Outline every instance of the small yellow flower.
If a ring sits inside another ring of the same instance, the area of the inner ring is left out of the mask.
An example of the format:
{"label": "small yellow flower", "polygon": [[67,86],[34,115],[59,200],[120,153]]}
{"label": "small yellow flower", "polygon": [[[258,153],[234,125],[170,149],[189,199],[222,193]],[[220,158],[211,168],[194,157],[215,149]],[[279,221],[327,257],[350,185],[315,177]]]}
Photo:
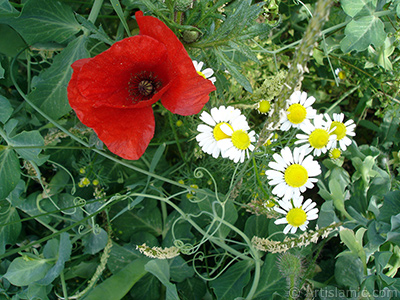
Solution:
{"label": "small yellow flower", "polygon": [[262,100],[258,102],[258,104],[257,109],[259,113],[263,114],[267,114],[269,111],[271,107],[271,103],[269,101],[265,100]]}
{"label": "small yellow flower", "polygon": [[179,119],[176,123],[177,128],[178,127],[181,127],[183,124],[184,123],[180,120]]}
{"label": "small yellow flower", "polygon": [[96,179],[92,181],[92,184],[95,186],[97,186],[99,183],[100,182]]}
{"label": "small yellow flower", "polygon": [[78,184],[78,186],[82,188],[85,187],[89,186],[90,185],[90,181],[87,177],[83,177],[85,178],[82,178]]}
{"label": "small yellow flower", "polygon": [[79,171],[80,174],[85,174],[86,172],[85,168],[80,168]]}

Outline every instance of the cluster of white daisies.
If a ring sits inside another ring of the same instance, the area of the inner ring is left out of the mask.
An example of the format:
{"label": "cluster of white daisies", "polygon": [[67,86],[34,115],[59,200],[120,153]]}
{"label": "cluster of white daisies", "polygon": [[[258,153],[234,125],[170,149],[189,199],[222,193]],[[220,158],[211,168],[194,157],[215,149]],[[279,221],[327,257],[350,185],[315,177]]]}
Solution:
{"label": "cluster of white daisies", "polygon": [[[315,101],[314,97],[307,97],[307,92],[295,91],[287,101],[287,107],[280,122],[280,131],[287,131],[293,128],[304,133],[297,133],[293,151],[288,147],[283,148],[280,152],[273,155],[273,160],[267,165],[270,169],[265,172],[269,181],[268,184],[273,187],[271,192],[278,197],[274,210],[284,215],[284,217],[276,220],[274,224],[287,224],[283,231],[286,235],[289,231],[293,235],[299,227],[304,232],[310,220],[318,219],[318,210],[315,203],[310,199],[304,200],[302,195],[307,189],[311,189],[318,180],[316,176],[322,173],[319,163],[313,157],[329,152],[330,157],[334,159],[339,158],[341,154],[352,142],[350,137],[355,136],[355,124],[353,120],[344,121],[344,113],[334,114],[332,119],[328,114],[319,114],[311,107]],[[205,123],[198,125],[197,129],[200,133],[195,137],[204,152],[209,154],[216,158],[220,156],[231,159],[235,162],[243,162],[255,148],[253,144],[256,140],[255,132],[251,131],[245,116],[237,108],[221,106],[217,108],[212,108],[210,113],[204,111],[199,118]],[[265,103],[262,103],[264,114],[270,107],[265,108]]]}

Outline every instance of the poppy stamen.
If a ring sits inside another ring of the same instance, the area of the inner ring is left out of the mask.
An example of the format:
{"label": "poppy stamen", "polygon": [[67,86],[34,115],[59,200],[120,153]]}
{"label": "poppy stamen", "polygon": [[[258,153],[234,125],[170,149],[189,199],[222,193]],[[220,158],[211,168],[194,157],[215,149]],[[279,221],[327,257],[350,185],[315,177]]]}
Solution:
{"label": "poppy stamen", "polygon": [[153,95],[157,93],[161,86],[161,81],[157,80],[157,76],[154,76],[152,72],[143,71],[142,73],[132,75],[128,85],[129,89],[129,93],[133,102],[136,103],[149,100],[153,97]]}

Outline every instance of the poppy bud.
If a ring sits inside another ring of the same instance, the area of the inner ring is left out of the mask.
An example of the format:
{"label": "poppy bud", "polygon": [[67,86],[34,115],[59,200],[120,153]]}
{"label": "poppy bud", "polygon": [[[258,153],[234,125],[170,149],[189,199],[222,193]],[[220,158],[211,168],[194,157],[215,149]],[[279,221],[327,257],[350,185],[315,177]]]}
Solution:
{"label": "poppy bud", "polygon": [[180,12],[184,12],[190,8],[192,8],[193,4],[193,0],[177,0],[175,4],[175,10]]}
{"label": "poppy bud", "polygon": [[200,34],[198,31],[192,30],[185,30],[184,32],[183,30],[183,35],[182,37],[184,42],[189,44],[194,42],[199,38]]}

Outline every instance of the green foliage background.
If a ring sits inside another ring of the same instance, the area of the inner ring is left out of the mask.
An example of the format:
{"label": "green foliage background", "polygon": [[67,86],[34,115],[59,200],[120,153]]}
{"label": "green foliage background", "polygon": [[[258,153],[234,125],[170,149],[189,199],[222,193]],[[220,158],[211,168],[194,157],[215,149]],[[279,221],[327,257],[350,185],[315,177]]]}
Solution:
{"label": "green foliage background", "polygon": [[[352,0],[332,1],[327,22],[307,31],[312,16],[318,18],[321,12],[316,11],[316,1],[268,0],[264,2],[252,0],[142,0],[102,1],[36,0],[20,1],[0,0],[0,299],[139,299],[320,299],[400,299],[400,281],[397,271],[400,266],[400,201],[399,182],[400,160],[399,148],[400,0]],[[263,129],[274,120],[255,110],[258,100],[281,101],[286,100],[283,82],[301,84],[301,89],[316,97],[315,108],[321,113],[343,113],[357,124],[355,140],[338,163],[324,157],[320,159],[323,171],[316,188],[306,195],[319,204],[319,219],[310,226],[326,227],[334,222],[343,226],[318,243],[289,249],[291,256],[257,250],[251,240],[255,236],[283,242],[282,229],[263,213],[263,203],[273,195],[263,174],[273,153],[291,143],[292,134],[281,134],[273,146],[262,146],[242,165],[203,154],[195,139],[198,116],[183,117],[171,114],[159,104],[155,104],[156,134],[144,156],[139,161],[125,161],[108,152],[93,131],[80,123],[69,106],[66,89],[72,73],[71,64],[78,59],[95,56],[123,37],[139,34],[134,14],[137,9],[159,18],[179,37],[193,59],[204,62],[215,71],[217,87],[205,109],[223,105],[232,105],[241,109],[256,132],[265,137]],[[177,247],[181,255],[165,260],[145,257],[136,247],[145,243],[150,247]],[[287,259],[294,259],[302,266],[289,274],[281,270]],[[293,65],[297,58],[309,71],[299,75]],[[304,44],[313,50],[303,54]]]}

